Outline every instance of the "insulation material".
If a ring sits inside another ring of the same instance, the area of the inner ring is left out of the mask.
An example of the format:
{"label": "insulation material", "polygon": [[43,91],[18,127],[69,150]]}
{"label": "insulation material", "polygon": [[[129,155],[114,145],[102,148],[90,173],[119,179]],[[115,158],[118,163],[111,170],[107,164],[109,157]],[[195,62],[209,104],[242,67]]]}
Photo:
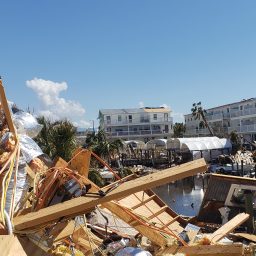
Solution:
{"label": "insulation material", "polygon": [[[25,159],[21,157],[18,164],[19,164],[17,176],[16,185],[16,192],[14,202],[14,209],[19,205],[17,204],[21,203],[21,199],[24,198],[28,188],[27,175],[27,174],[25,169],[26,165]],[[6,204],[5,208],[8,213],[10,209],[12,194],[13,190],[14,178],[15,172],[14,170],[8,187],[6,199]],[[14,169],[15,171],[15,166]]]}
{"label": "insulation material", "polygon": [[13,114],[13,121],[17,130],[18,134],[28,135],[29,137],[33,138],[37,136],[41,130],[43,126],[38,123],[34,116],[26,112],[20,111],[19,111]]}
{"label": "insulation material", "polygon": [[35,158],[43,154],[42,150],[41,149],[36,143],[35,141],[28,136],[26,135],[20,135],[19,138],[22,155],[24,156],[26,162],[28,163]]}

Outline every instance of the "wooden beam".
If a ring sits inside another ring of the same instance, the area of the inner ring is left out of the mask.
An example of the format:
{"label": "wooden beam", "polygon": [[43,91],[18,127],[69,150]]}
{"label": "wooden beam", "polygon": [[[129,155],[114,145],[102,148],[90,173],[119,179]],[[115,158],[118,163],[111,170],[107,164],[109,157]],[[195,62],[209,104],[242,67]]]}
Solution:
{"label": "wooden beam", "polygon": [[22,247],[17,237],[13,235],[1,235],[0,238],[0,249],[1,255],[15,256],[16,255],[23,256],[27,256],[27,254]]}
{"label": "wooden beam", "polygon": [[237,227],[243,223],[249,218],[249,214],[243,213],[241,213],[237,215],[225,224],[222,226],[212,234],[209,237],[209,238],[212,243],[216,243],[217,242],[227,235],[227,234],[231,232]]}
{"label": "wooden beam", "polygon": [[168,255],[172,253],[176,255],[176,253],[182,253],[191,256],[242,256],[244,251],[243,246],[241,243],[237,243],[239,244],[223,245],[218,245],[220,244],[212,245],[203,245],[187,246],[183,246],[178,248],[173,247],[167,248],[158,252],[156,255]]}
{"label": "wooden beam", "polygon": [[119,186],[102,197],[98,196],[87,196],[71,199],[71,200],[38,210],[39,211],[26,214],[22,216],[18,216],[14,218],[14,226],[16,230],[21,230],[33,227],[47,223],[58,219],[62,217],[66,217],[75,216],[79,213],[84,212],[88,212],[88,210],[100,204],[124,197],[125,196],[144,190],[152,188],[174,181],[197,174],[198,173],[207,171],[207,167],[204,159],[200,159],[190,162],[152,174],[145,176],[139,178],[134,180],[128,181],[119,185]]}
{"label": "wooden beam", "polygon": [[201,245],[197,246],[181,247],[183,248],[177,251],[180,253],[184,253],[190,256],[216,256],[239,256],[243,255],[243,245],[241,244],[234,244],[230,245]]}
{"label": "wooden beam", "polygon": [[162,207],[158,210],[158,211],[153,213],[151,216],[147,217],[148,220],[150,220],[154,218],[159,215],[165,211],[167,211],[165,210],[169,207],[166,205]]}
{"label": "wooden beam", "polygon": [[155,197],[157,196],[155,195],[153,195],[151,196],[146,199],[142,201],[140,201],[142,202],[130,208],[133,210],[138,208],[142,206],[150,201]]}
{"label": "wooden beam", "polygon": [[2,81],[0,77],[0,94],[1,102],[5,115],[6,119],[10,132],[12,132],[14,134],[15,138],[17,137],[16,134],[16,130],[12,120],[11,114],[8,103],[6,97],[3,84],[2,85]]}

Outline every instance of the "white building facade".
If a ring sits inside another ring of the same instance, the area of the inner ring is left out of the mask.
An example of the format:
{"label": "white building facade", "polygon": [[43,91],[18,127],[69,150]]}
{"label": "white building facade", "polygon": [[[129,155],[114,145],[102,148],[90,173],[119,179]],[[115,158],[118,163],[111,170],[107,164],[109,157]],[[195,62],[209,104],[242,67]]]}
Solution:
{"label": "white building facade", "polygon": [[[206,109],[206,118],[209,125],[217,136],[222,134],[225,135],[229,134],[233,131],[243,136],[244,140],[252,142],[256,140],[256,98],[249,99],[243,100],[242,101],[220,106],[214,108]],[[195,120],[192,114],[184,115],[186,128],[186,136],[206,136],[210,134],[208,129],[200,127],[200,122],[203,120]]]}
{"label": "white building facade", "polygon": [[156,108],[144,107],[145,108],[125,109],[101,109],[99,112],[99,122],[100,128],[106,132],[109,137],[114,138],[119,138],[125,140],[140,140],[146,142],[152,139],[160,138],[164,139],[170,138],[173,133],[173,120],[171,116],[171,110],[167,108],[160,107]]}

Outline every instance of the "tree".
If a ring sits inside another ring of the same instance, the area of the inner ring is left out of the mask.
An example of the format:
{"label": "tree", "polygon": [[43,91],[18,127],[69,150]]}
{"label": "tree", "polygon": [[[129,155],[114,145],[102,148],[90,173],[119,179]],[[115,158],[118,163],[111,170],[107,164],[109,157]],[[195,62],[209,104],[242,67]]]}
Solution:
{"label": "tree", "polygon": [[206,127],[209,131],[212,136],[214,136],[213,132],[208,123],[206,119],[205,114],[207,113],[206,110],[205,111],[201,105],[201,102],[197,102],[199,103],[193,103],[191,110],[193,117],[194,115],[195,120],[201,120],[200,125],[200,127]]}
{"label": "tree", "polygon": [[183,137],[186,130],[186,128],[184,124],[182,123],[175,123],[173,127],[174,135],[175,138],[178,138]]}
{"label": "tree", "polygon": [[76,129],[72,123],[67,120],[61,120],[53,122],[46,118],[42,116],[37,118],[39,124],[44,125],[41,131],[35,139],[35,140],[41,148],[43,152],[53,159],[54,157],[59,156],[63,158],[64,160],[68,161],[72,158],[72,154],[76,147],[76,139],[75,135],[76,133]]}
{"label": "tree", "polygon": [[35,139],[35,140],[44,153],[48,155],[49,157],[53,157],[52,156],[53,147],[50,133],[51,128],[50,128],[52,124],[51,124],[50,120],[45,118],[44,116],[41,116],[37,118],[38,123],[42,125],[42,128],[40,132]]}
{"label": "tree", "polygon": [[230,135],[229,136],[230,140],[232,144],[232,149],[234,155],[237,151],[238,150],[241,148],[241,140],[239,136],[236,131],[231,131]]}
{"label": "tree", "polygon": [[110,162],[110,159],[115,157],[114,156],[120,152],[118,151],[124,147],[122,140],[119,139],[111,140],[108,139],[104,130],[99,130],[98,133],[93,133],[86,138],[86,146],[92,150],[95,153],[102,158]]}
{"label": "tree", "polygon": [[51,136],[52,142],[54,145],[54,150],[53,157],[59,156],[60,157],[67,161],[71,159],[73,153],[77,146],[76,141],[76,129],[72,123],[67,120],[61,120],[53,123],[51,129],[52,127]]}

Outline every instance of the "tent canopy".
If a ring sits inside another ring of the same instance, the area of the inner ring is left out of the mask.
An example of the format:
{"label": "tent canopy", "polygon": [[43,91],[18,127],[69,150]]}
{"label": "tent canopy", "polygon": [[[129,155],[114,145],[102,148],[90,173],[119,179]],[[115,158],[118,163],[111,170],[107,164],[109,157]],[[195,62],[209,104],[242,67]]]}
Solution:
{"label": "tent canopy", "polygon": [[191,151],[220,149],[224,149],[227,148],[229,149],[233,147],[228,139],[221,139],[217,137],[195,137],[193,138],[181,138],[169,139],[167,142],[167,149],[179,150],[184,151]]}
{"label": "tent canopy", "polygon": [[146,144],[146,148],[147,150],[152,149],[166,149],[167,140],[165,139],[153,139],[155,140],[148,141]]}

